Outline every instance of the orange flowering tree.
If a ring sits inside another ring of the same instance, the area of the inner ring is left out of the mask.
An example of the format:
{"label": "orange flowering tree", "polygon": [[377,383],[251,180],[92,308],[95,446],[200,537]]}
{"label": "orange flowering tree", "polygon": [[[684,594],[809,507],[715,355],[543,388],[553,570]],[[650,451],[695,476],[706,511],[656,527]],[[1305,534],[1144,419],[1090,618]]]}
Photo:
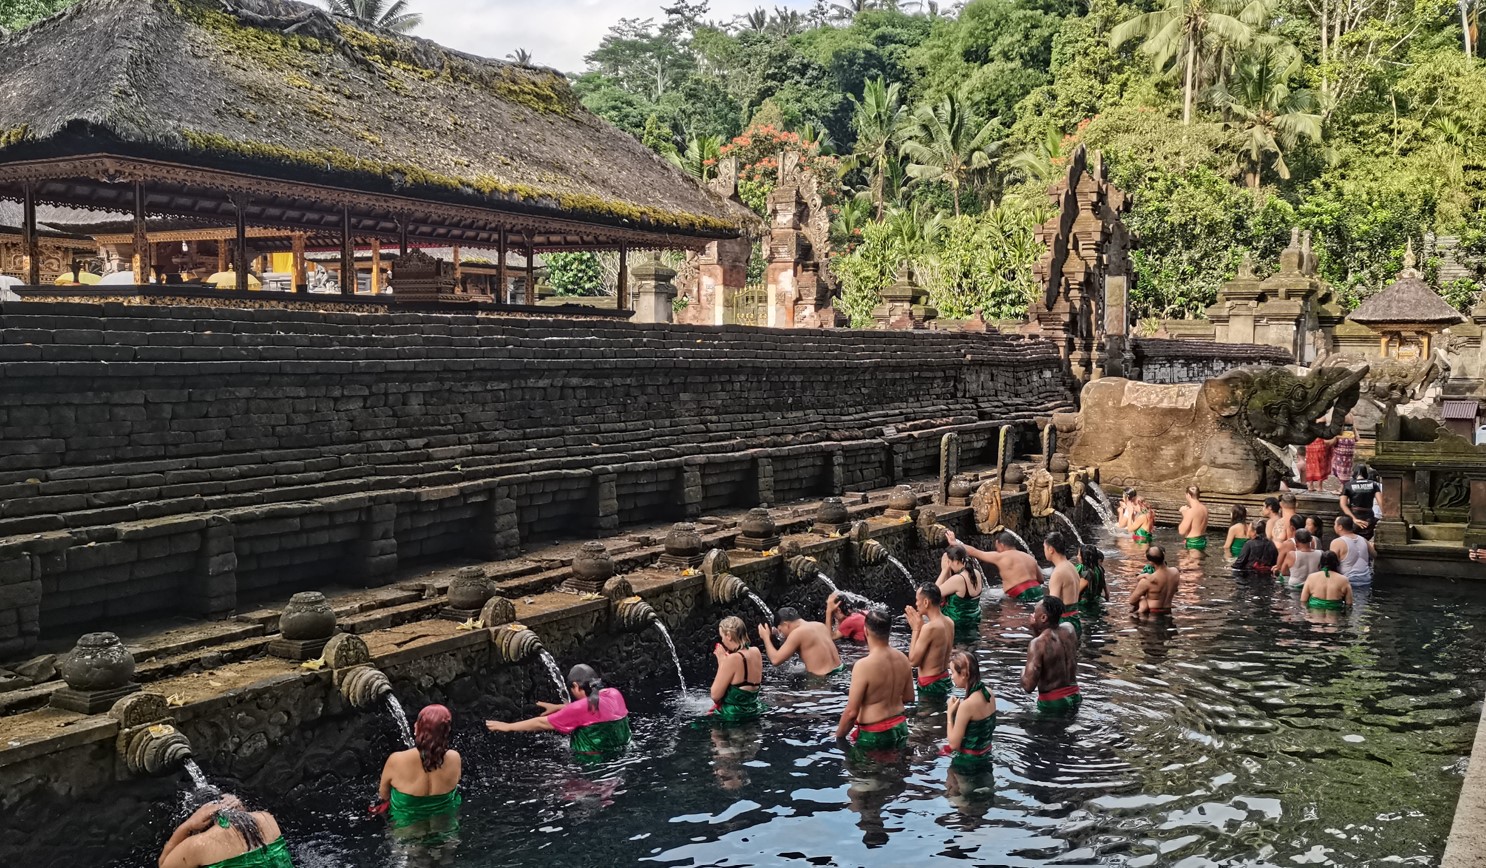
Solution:
{"label": "orange flowering tree", "polygon": [[839,159],[821,153],[818,143],[805,140],[797,133],[782,129],[771,123],[754,123],[719,149],[719,159],[735,158],[738,165],[738,192],[743,202],[762,216],[766,214],[768,196],[777,184],[780,157],[785,151],[800,152],[802,167],[817,179],[822,197],[828,207],[833,206],[840,196]]}

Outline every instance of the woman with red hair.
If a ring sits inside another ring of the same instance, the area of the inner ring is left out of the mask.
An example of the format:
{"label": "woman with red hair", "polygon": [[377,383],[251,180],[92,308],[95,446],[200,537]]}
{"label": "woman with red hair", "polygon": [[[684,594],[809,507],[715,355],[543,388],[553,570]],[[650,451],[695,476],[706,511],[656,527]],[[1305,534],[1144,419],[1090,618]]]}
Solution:
{"label": "woman with red hair", "polygon": [[[450,712],[444,705],[427,705],[420,713],[414,726],[414,748],[393,753],[386,761],[380,780],[379,797],[381,801],[374,811],[386,811],[394,829],[403,829],[433,818],[452,817],[463,800],[458,790],[462,769],[461,754],[448,748],[452,719]],[[427,832],[447,833],[453,830],[447,828],[431,829]]]}

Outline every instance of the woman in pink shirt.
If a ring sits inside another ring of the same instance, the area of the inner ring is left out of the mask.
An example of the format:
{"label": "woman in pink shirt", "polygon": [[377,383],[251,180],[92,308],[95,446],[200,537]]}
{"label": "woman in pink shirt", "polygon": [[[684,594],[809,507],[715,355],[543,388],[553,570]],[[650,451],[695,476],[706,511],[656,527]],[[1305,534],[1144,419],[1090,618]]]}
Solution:
{"label": "woman in pink shirt", "polygon": [[617,752],[629,743],[631,735],[626,704],[620,692],[614,688],[605,688],[596,670],[585,664],[573,666],[568,679],[570,692],[576,699],[566,705],[538,702],[544,711],[541,715],[519,722],[486,721],[487,729],[492,732],[530,732],[553,731],[570,736],[570,744],[575,753],[587,756],[600,756]]}

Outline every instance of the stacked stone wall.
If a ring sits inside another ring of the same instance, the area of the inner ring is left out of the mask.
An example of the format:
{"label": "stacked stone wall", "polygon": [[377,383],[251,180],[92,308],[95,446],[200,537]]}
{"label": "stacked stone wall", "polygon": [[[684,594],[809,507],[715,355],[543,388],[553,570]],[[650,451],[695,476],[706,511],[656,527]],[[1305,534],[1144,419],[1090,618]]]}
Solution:
{"label": "stacked stone wall", "polygon": [[1147,338],[1132,339],[1134,362],[1134,379],[1157,384],[1199,383],[1240,367],[1294,364],[1295,360],[1292,354],[1280,348],[1256,344],[1213,343],[1208,341]]}
{"label": "stacked stone wall", "polygon": [[984,451],[1000,425],[1026,423],[1074,400],[1053,345],[1002,335],[749,329],[405,313],[366,314],[23,301],[0,306],[0,655],[26,651],[41,636],[65,637],[92,625],[164,613],[226,614],[248,600],[329,583],[384,584],[404,565],[467,556],[510,557],[527,541],[616,530],[622,526],[885,485],[937,471],[938,438],[955,429],[968,449]]}

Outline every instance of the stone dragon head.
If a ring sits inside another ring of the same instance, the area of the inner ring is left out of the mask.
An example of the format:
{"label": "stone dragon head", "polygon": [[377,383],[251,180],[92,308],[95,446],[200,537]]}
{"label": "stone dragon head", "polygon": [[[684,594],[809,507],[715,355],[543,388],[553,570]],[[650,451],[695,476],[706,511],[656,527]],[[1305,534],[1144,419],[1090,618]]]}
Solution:
{"label": "stone dragon head", "polygon": [[[1285,367],[1235,369],[1204,383],[1202,392],[1205,402],[1220,418],[1244,433],[1279,446],[1306,444],[1318,437],[1331,438],[1340,433],[1345,415],[1354,408],[1360,398],[1360,385],[1369,372],[1368,365],[1319,367],[1302,374]],[[1317,421],[1329,413],[1330,422]]]}

